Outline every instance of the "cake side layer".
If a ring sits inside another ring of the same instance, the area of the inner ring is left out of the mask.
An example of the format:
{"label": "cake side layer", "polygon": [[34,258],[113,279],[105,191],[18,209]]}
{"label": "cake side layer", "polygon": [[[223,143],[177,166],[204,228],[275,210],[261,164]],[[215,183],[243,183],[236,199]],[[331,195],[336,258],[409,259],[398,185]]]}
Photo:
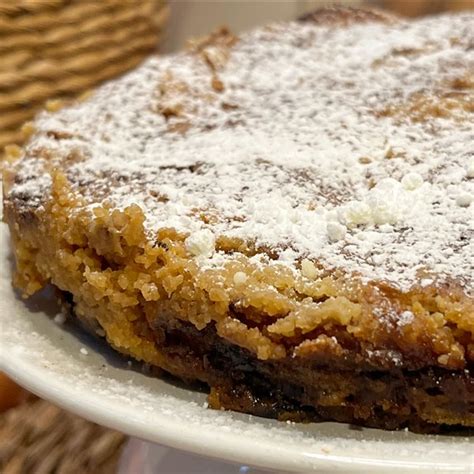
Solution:
{"label": "cake side layer", "polygon": [[[246,349],[240,348],[217,336],[215,328],[211,325],[200,331],[191,324],[168,317],[162,318],[158,316],[150,322],[155,341],[163,357],[162,366],[146,368],[153,374],[163,376],[163,370],[195,387],[197,382],[204,382],[210,389],[208,400],[210,408],[233,410],[283,421],[308,422],[335,421],[376,428],[395,430],[407,428],[418,433],[444,433],[458,431],[464,435],[472,434],[474,425],[474,379],[470,370],[456,371],[434,368],[411,371],[394,370],[382,371],[370,366],[360,367],[347,360],[335,360],[330,354],[327,359],[297,358],[274,361],[260,361]],[[74,305],[67,304],[67,313],[75,316]],[[62,297],[69,300],[70,294]]]}
{"label": "cake side layer", "polygon": [[379,370],[374,367],[358,365],[347,359],[337,359],[329,350],[326,359],[322,353],[314,357],[299,357],[273,361],[260,361],[245,349],[240,348],[219,337],[212,325],[200,331],[188,323],[158,316],[151,321],[156,340],[167,361],[168,366],[163,368],[185,379],[196,378],[207,383],[211,388],[210,403],[213,408],[232,409],[261,416],[298,421],[337,421],[387,429],[399,429],[407,427],[414,431],[424,432],[441,430],[443,425],[474,426],[474,380],[470,370],[455,371],[433,368],[411,371],[404,371],[399,369]]}
{"label": "cake side layer", "polygon": [[49,282],[73,295],[79,317],[96,319],[113,345],[128,351],[137,358],[160,365],[159,348],[155,347],[148,320],[158,315],[189,322],[199,330],[215,324],[218,335],[231,343],[249,350],[260,360],[281,359],[288,357],[313,358],[333,356],[334,360],[352,360],[356,365],[385,369],[417,369],[437,366],[451,370],[466,370],[473,362],[472,315],[472,300],[454,285],[442,289],[422,287],[408,294],[374,284],[364,286],[334,274],[312,280],[302,274],[296,276],[277,262],[262,268],[244,255],[240,242],[223,241],[222,248],[236,255],[231,264],[222,269],[201,269],[186,249],[186,236],[169,230],[160,234],[155,242],[148,242],[143,225],[144,217],[139,207],[131,207],[125,211],[101,208],[93,219],[78,206],[77,198],[60,173],[55,179],[53,196],[46,209],[24,214],[19,203],[5,201],[5,217],[11,229],[18,268],[16,283],[28,296]]}

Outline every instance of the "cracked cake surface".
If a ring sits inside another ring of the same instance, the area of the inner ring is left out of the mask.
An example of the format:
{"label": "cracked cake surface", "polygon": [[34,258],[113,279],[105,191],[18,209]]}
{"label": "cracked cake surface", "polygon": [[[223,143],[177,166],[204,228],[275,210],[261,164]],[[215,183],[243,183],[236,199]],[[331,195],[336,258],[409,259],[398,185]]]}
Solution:
{"label": "cracked cake surface", "polygon": [[25,149],[10,148],[4,176],[4,206],[17,262],[16,284],[27,297],[47,284],[54,284],[80,320],[118,350],[187,380],[199,380],[211,386],[210,405],[285,419],[334,420],[393,429],[433,430],[449,426],[474,427],[474,302],[472,288],[474,273],[474,139],[473,124],[474,50],[471,12],[407,21],[379,12],[338,8],[320,10],[298,21],[268,25],[237,37],[224,28],[191,44],[183,53],[149,59],[135,71],[98,89],[88,99],[37,117]]}

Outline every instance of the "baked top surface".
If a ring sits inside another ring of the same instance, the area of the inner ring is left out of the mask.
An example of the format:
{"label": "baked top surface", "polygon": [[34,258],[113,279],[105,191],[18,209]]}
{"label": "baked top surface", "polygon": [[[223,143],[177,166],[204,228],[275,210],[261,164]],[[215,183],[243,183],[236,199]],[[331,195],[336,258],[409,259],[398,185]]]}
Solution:
{"label": "baked top surface", "polygon": [[136,203],[144,210],[146,227],[151,240],[158,229],[171,227],[188,234],[187,247],[203,267],[217,267],[234,255],[215,251],[215,240],[223,236],[250,241],[256,250],[254,261],[275,261],[296,270],[307,259],[326,269],[339,268],[344,274],[359,275],[363,281],[381,280],[405,292],[415,286],[431,286],[455,280],[468,295],[472,292],[474,243],[474,169],[472,120],[474,51],[473,14],[427,18],[415,22],[395,21],[340,25],[295,22],[270,25],[236,38],[223,31],[177,55],[152,58],[134,72],[97,90],[91,98],[53,114],[43,113],[35,123],[36,130],[17,169],[16,181],[8,196],[28,207],[40,206],[51,184],[50,170],[61,168],[90,211],[107,201],[119,210]]}

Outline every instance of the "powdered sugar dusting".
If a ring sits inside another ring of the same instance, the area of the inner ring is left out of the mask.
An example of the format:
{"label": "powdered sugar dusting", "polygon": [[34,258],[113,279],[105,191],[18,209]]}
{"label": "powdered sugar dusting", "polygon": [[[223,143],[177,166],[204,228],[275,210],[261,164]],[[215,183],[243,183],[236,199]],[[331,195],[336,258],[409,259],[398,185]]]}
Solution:
{"label": "powdered sugar dusting", "polygon": [[[199,54],[186,53],[151,59],[136,71],[99,89],[92,99],[54,114],[42,114],[35,123],[39,132],[30,142],[22,167],[23,182],[12,189],[13,195],[41,195],[49,185],[41,166],[40,150],[47,148],[53,163],[72,156],[85,157],[85,161],[68,160],[67,175],[92,207],[107,198],[120,208],[136,203],[145,210],[150,238],[159,227],[174,227],[189,234],[193,250],[221,235],[250,239],[275,250],[281,262],[293,267],[304,258],[360,274],[366,279],[382,279],[407,291],[422,273],[439,280],[457,278],[463,286],[471,286],[474,273],[474,216],[472,167],[474,135],[470,113],[462,109],[456,117],[430,117],[425,121],[379,114],[388,107],[402,107],[416,96],[435,97],[457,78],[464,77],[474,68],[472,13],[393,24],[365,24],[341,28],[295,23],[277,24],[245,34],[231,49],[228,60],[217,72],[222,88],[213,88],[210,68]],[[173,94],[172,105],[180,110],[174,115],[161,113],[165,99],[161,91],[166,85]],[[203,262],[208,265],[231,257],[213,253],[208,244]],[[198,238],[207,229],[206,243]],[[468,97],[470,89],[460,92]]]}

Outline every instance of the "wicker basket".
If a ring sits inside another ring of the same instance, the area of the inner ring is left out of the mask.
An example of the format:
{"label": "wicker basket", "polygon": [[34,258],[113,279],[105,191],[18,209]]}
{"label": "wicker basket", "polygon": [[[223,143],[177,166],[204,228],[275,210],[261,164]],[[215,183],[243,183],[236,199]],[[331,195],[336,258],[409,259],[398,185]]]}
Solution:
{"label": "wicker basket", "polygon": [[113,474],[117,472],[117,466],[122,447],[126,439],[125,435],[97,425],[58,408],[45,401],[32,398],[28,401],[0,414],[0,473],[5,474],[52,474]]}
{"label": "wicker basket", "polygon": [[16,0],[0,0],[0,151],[7,143],[21,142],[20,126],[42,107],[47,99],[74,95],[90,88],[102,81],[117,75],[135,66],[148,54],[156,48],[168,16],[168,7],[163,0]]}

